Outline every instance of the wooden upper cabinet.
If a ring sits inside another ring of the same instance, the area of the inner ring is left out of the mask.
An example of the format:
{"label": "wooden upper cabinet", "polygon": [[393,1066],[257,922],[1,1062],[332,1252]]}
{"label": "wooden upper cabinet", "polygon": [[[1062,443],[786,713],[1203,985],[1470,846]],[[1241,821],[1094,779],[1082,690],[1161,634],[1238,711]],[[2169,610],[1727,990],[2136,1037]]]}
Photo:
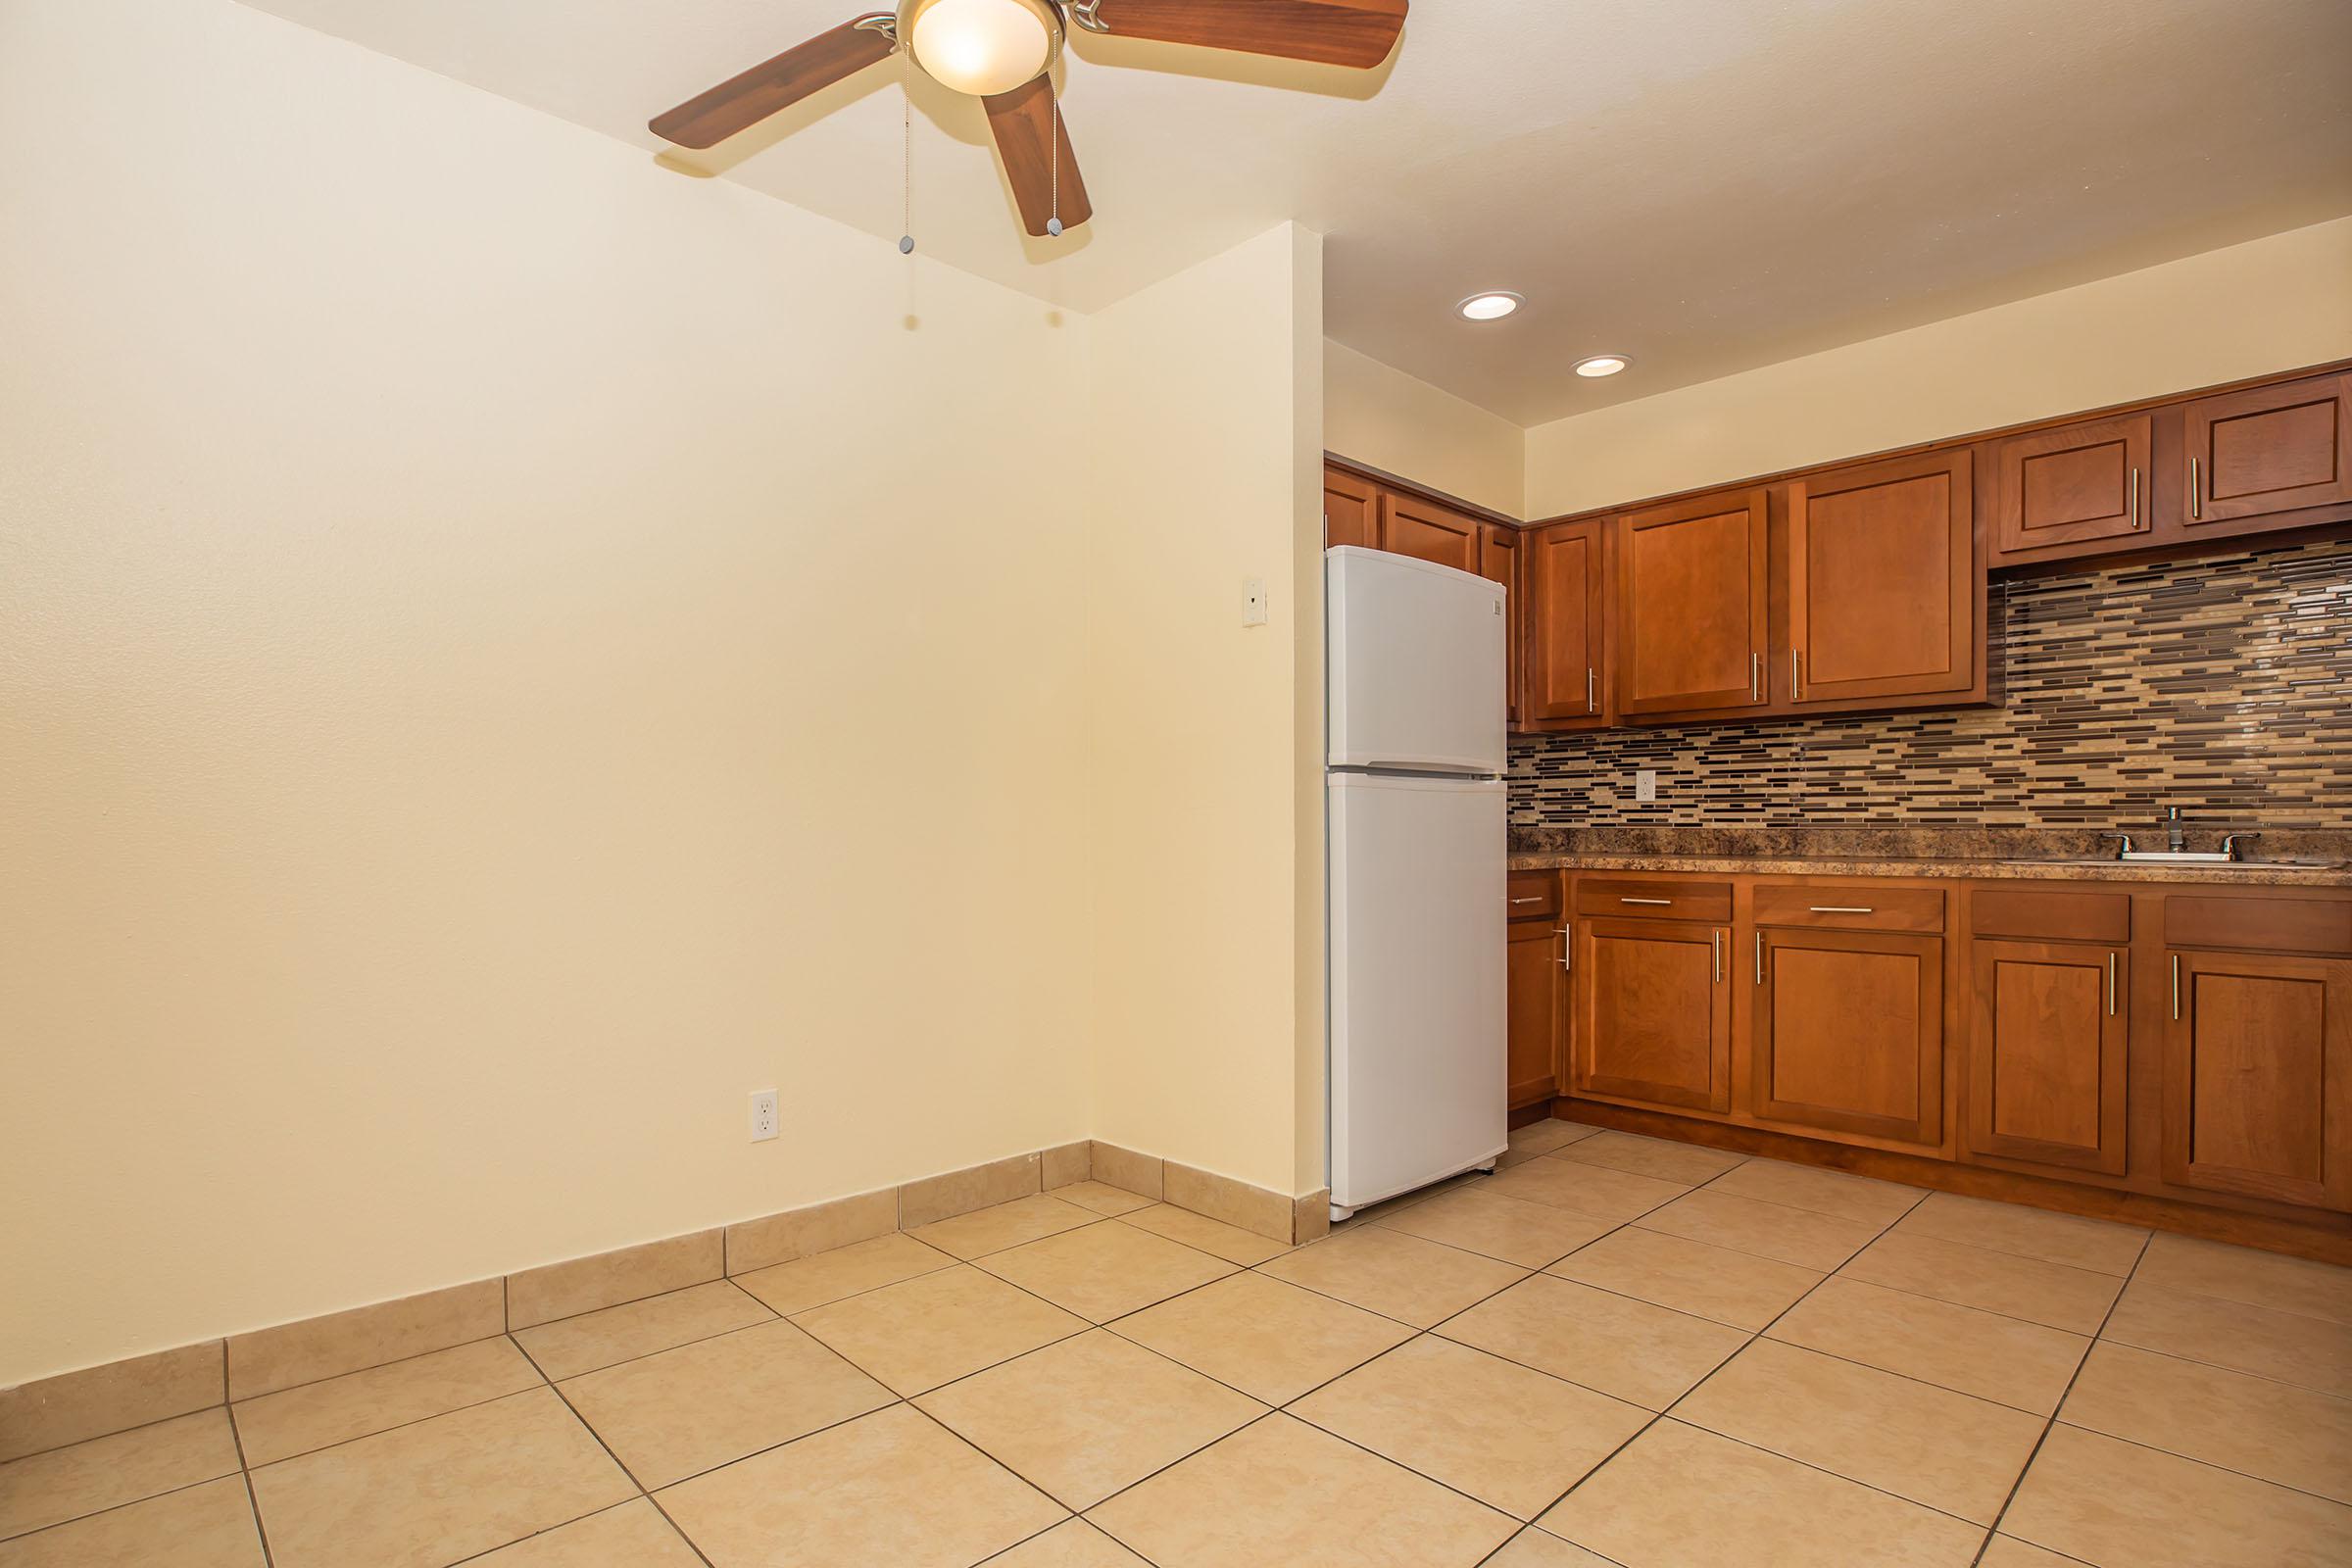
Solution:
{"label": "wooden upper cabinet", "polygon": [[1925,934],[1773,929],[1756,933],[1754,1009],[1752,1014],[1754,1113],[1760,1118],[1802,1128],[1925,1144],[1942,1141],[1942,939]]}
{"label": "wooden upper cabinet", "polygon": [[2255,388],[2194,400],[2182,409],[2186,470],[2186,528],[2193,534],[2204,526],[2352,501],[2352,375],[2331,375]]}
{"label": "wooden upper cabinet", "polygon": [[2175,1185],[2343,1210],[2352,1208],[2352,959],[2175,950],[2168,955],[2171,1001],[2163,1056],[2163,1178]]}
{"label": "wooden upper cabinet", "polygon": [[1531,729],[1555,730],[1593,727],[1607,722],[1610,692],[1605,636],[1603,521],[1593,518],[1531,531],[1524,542],[1526,673],[1524,699],[1525,723]]}
{"label": "wooden upper cabinet", "polygon": [[2030,560],[2078,552],[2085,542],[2127,540],[2149,529],[2152,507],[2153,417],[2145,413],[2038,431],[1998,442],[1987,448],[1987,481],[1991,488],[1991,551],[1996,559]]}
{"label": "wooden upper cabinet", "polygon": [[1767,646],[1769,502],[1765,488],[1715,493],[1619,518],[1615,661],[1618,712],[1631,715],[1759,707],[1764,703],[1763,662]]}
{"label": "wooden upper cabinet", "polygon": [[1326,465],[1324,486],[1325,546],[1352,546],[1377,548],[1379,541],[1379,491],[1373,483],[1349,471]]}
{"label": "wooden upper cabinet", "polygon": [[1787,600],[1788,662],[1785,698],[1795,707],[1903,695],[1967,692],[1978,685],[1982,672],[1981,577],[1975,552],[1972,450],[1962,449],[1899,459],[1811,476],[1789,485]]}
{"label": "wooden upper cabinet", "polygon": [[2036,942],[1980,938],[1971,943],[1972,1013],[1968,1045],[1967,1146],[1977,1153],[2117,1176],[2125,1172],[2130,958],[2123,947],[2072,942]]}
{"label": "wooden upper cabinet", "polygon": [[1481,522],[1476,518],[1417,498],[1384,490],[1380,496],[1380,524],[1378,545],[1382,550],[1471,572],[1480,570]]}
{"label": "wooden upper cabinet", "polygon": [[1506,715],[1509,725],[1518,726],[1523,720],[1524,608],[1523,547],[1519,528],[1490,522],[1480,525],[1478,572],[1506,588],[1506,675],[1507,689]]}
{"label": "wooden upper cabinet", "polygon": [[1690,921],[1603,918],[1583,920],[1576,928],[1572,1078],[1575,1091],[1669,1107],[1723,1111],[1731,1104],[1731,1016],[1727,976],[1729,931],[1720,926]]}

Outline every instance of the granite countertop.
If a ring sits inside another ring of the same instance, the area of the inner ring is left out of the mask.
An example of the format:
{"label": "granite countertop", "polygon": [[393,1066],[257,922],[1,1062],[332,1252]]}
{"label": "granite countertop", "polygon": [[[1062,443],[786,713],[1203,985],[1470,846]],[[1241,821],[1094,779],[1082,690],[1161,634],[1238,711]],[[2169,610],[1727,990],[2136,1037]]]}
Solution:
{"label": "granite countertop", "polygon": [[[1510,868],[1822,876],[1882,876],[2352,888],[2352,828],[2269,829],[2252,847],[2249,861],[2236,867],[2126,863],[2112,859],[2116,846],[2096,829],[1964,827],[1877,828],[1610,827],[1516,828],[1511,836]],[[2191,828],[2190,849],[2218,849],[2220,829]],[[2134,830],[2137,842],[2163,844],[2161,828]]]}

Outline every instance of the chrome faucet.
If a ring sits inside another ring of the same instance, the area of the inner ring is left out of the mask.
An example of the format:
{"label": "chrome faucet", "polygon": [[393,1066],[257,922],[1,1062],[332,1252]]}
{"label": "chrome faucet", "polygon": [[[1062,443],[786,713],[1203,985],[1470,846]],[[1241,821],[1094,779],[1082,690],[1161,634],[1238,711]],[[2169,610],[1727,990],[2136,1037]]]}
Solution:
{"label": "chrome faucet", "polygon": [[2168,834],[2167,841],[2168,852],[2177,855],[2185,852],[2185,833],[2180,808],[2175,806],[2167,808],[2166,822]]}

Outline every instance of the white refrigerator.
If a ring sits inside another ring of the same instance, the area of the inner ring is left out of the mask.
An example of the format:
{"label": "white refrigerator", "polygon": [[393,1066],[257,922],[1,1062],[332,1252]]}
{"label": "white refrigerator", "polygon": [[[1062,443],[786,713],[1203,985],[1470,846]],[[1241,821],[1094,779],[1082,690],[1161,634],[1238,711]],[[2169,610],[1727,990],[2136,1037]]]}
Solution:
{"label": "white refrigerator", "polygon": [[1506,1028],[1505,612],[1502,585],[1459,570],[1355,546],[1326,552],[1328,866],[1329,1174],[1333,1217],[1474,1167],[1490,1166],[1506,1146]]}

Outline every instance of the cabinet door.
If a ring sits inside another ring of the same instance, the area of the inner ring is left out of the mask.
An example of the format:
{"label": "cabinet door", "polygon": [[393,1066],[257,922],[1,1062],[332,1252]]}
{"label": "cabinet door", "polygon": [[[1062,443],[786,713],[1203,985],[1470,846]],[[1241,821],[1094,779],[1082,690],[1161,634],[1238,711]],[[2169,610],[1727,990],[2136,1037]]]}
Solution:
{"label": "cabinet door", "polygon": [[1523,553],[1519,529],[1492,522],[1481,525],[1479,544],[1479,573],[1506,587],[1506,648],[1507,722],[1516,727],[1523,719]]}
{"label": "cabinet door", "polygon": [[1555,918],[1512,920],[1508,927],[1507,1077],[1510,1108],[1547,1101],[1558,1093],[1559,1040],[1565,1009],[1565,934]]}
{"label": "cabinet door", "polygon": [[1965,691],[1976,682],[1982,643],[1972,500],[1973,452],[1965,449],[1881,463],[1813,477],[1790,485],[1788,568],[1788,700],[1795,705],[1909,694]]}
{"label": "cabinet door", "polygon": [[1978,939],[1971,944],[1972,1024],[1968,1048],[1968,1146],[1973,1152],[2048,1165],[2121,1175],[2125,1170],[2129,970],[2122,948],[2084,944]]}
{"label": "cabinet door", "polygon": [[2187,466],[2188,524],[2190,528],[2352,500],[2352,376],[2328,376],[2197,399],[2184,407],[2183,419]]}
{"label": "cabinet door", "polygon": [[1329,547],[1348,545],[1377,548],[1379,539],[1378,489],[1369,481],[1349,471],[1326,466],[1324,489],[1325,544]]}
{"label": "cabinet door", "polygon": [[2034,559],[2038,552],[2081,542],[2128,538],[2148,530],[2152,417],[2142,414],[2039,431],[1999,442],[1988,450],[1988,480],[1993,486],[1991,547],[1996,558]]}
{"label": "cabinet door", "polygon": [[1477,519],[1409,496],[1384,491],[1380,499],[1380,549],[1470,572],[1479,571],[1481,523]]}
{"label": "cabinet door", "polygon": [[1758,707],[1765,701],[1762,664],[1768,642],[1768,498],[1762,487],[1702,497],[1619,518],[1616,667],[1619,713],[1638,714]]}
{"label": "cabinet door", "polygon": [[1594,727],[1606,722],[1607,680],[1603,598],[1603,522],[1595,519],[1548,526],[1531,533],[1526,548],[1528,667],[1525,712],[1530,727],[1550,730]]}
{"label": "cabinet door", "polygon": [[1730,1106],[1730,1010],[1726,969],[1729,933],[1725,927],[1693,922],[1594,919],[1581,922],[1576,932],[1576,952],[1573,1087],[1578,1091],[1667,1106],[1721,1111]]}
{"label": "cabinet door", "polygon": [[1942,941],[1935,936],[1765,928],[1759,932],[1753,1022],[1755,1114],[1796,1127],[1928,1144],[1941,1141]]}
{"label": "cabinet door", "polygon": [[2352,960],[2174,950],[2169,956],[2171,1003],[2163,1063],[2163,1176],[2169,1184],[2339,1209],[2352,1208]]}

